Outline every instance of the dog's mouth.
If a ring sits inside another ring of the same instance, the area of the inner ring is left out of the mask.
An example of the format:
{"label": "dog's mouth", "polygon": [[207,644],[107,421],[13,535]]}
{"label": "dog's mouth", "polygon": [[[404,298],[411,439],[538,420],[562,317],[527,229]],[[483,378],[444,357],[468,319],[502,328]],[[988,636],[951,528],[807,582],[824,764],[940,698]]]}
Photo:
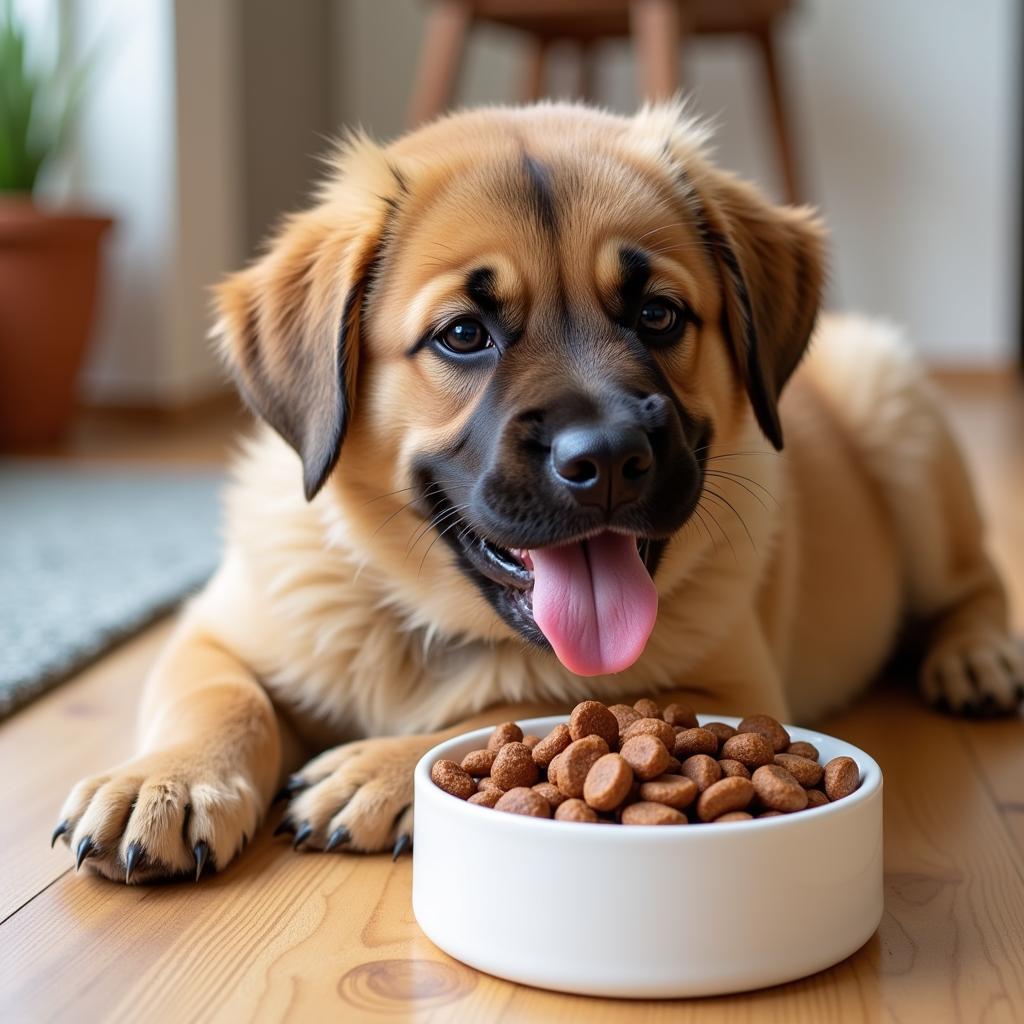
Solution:
{"label": "dog's mouth", "polygon": [[[458,555],[462,564],[501,616],[529,640],[551,648],[565,666],[580,676],[621,672],[640,658],[654,625],[657,611],[657,596],[652,577],[665,542],[611,530],[600,530],[534,548],[506,548],[485,537],[461,517],[458,525],[446,526],[445,536]],[[441,508],[438,516],[456,515],[454,508]]]}

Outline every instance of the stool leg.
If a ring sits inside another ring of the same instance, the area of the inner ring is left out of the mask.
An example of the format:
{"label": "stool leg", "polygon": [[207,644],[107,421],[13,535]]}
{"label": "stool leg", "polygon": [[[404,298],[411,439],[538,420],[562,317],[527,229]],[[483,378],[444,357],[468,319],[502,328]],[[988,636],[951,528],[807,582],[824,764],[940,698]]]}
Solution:
{"label": "stool leg", "polygon": [[682,33],[678,0],[630,0],[630,23],[636,61],[639,90],[643,100],[656,101],[670,99],[678,88],[678,59]]}
{"label": "stool leg", "polygon": [[594,47],[590,39],[580,41],[578,58],[579,62],[578,85],[578,95],[587,102],[593,102],[595,94],[594,86],[595,81],[594,77],[595,63],[593,51]]}
{"label": "stool leg", "polygon": [[457,80],[472,15],[471,6],[466,0],[435,0],[428,14],[420,56],[407,114],[408,125],[413,127],[440,114],[450,102]]}
{"label": "stool leg", "polygon": [[552,40],[546,37],[540,37],[535,40],[529,57],[524,92],[524,102],[534,102],[545,96],[546,68]]}
{"label": "stool leg", "polygon": [[770,105],[779,162],[787,201],[793,204],[800,202],[799,179],[788,110],[785,99],[772,27],[769,23],[752,32],[762,58]]}

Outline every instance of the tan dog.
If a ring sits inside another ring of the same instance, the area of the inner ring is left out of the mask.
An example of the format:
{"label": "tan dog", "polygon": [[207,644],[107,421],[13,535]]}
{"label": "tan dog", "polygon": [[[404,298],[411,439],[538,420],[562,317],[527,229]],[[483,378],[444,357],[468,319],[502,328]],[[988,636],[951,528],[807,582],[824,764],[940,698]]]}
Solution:
{"label": "tan dog", "polygon": [[808,211],[777,207],[707,162],[701,132],[673,107],[648,108],[631,120],[568,105],[458,113],[381,148],[361,138],[345,146],[313,209],[290,218],[263,258],[221,287],[219,338],[244,397],[272,425],[249,444],[227,498],[227,545],[221,569],[190,607],[144,690],[138,757],[74,787],[56,832],[105,876],[133,881],[228,864],[260,825],[282,780],[294,769],[287,818],[298,846],[376,851],[409,842],[414,762],[443,736],[484,724],[565,710],[587,695],[619,702],[655,692],[721,713],[758,711],[801,722],[847,702],[880,670],[908,618],[926,630],[922,693],[959,711],[1012,709],[1019,702],[1024,669],[1008,638],[1003,589],[983,550],[981,526],[963,465],[928,387],[892,329],[856,319],[816,319],[823,274],[821,228]]}

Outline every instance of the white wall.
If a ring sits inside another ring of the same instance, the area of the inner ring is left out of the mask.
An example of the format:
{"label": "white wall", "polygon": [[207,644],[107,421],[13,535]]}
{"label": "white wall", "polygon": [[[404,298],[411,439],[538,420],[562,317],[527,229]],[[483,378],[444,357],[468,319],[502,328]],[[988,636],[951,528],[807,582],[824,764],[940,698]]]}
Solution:
{"label": "white wall", "polygon": [[[820,205],[833,232],[832,304],[888,316],[907,325],[918,348],[936,363],[995,366],[1012,359],[1016,327],[1017,193],[1014,48],[1017,40],[1015,0],[806,0],[784,33],[807,196]],[[422,22],[422,0],[336,0],[336,105],[339,121],[359,122],[386,137],[401,130]],[[701,112],[716,117],[719,162],[775,189],[777,175],[756,56],[744,39],[701,39],[687,49],[682,63]],[[521,40],[513,33],[491,28],[473,41],[459,99],[465,103],[516,98],[523,70]],[[636,103],[631,56],[625,43],[602,46],[597,78],[599,99],[616,109],[630,111]],[[564,67],[555,70],[556,81],[572,80]]]}

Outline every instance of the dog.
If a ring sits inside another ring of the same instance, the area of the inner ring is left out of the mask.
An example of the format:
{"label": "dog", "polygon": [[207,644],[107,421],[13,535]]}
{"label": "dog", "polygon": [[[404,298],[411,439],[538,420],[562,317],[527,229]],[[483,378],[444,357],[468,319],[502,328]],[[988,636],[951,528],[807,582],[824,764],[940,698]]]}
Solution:
{"label": "dog", "polygon": [[910,623],[923,637],[920,687],[925,699],[960,713],[1011,711],[1021,701],[1024,666],[1009,637],[1004,589],[986,553],[975,498],[939,404],[896,330],[862,318],[818,316],[825,275],[825,231],[811,210],[774,206],[755,189],[711,165],[705,131],[676,104],[649,106],[629,119],[570,104],[457,112],[382,147],[359,135],[340,147],[311,208],[289,218],[261,257],[218,288],[216,340],[243,398],[265,423],[243,449],[226,496],[226,545],[220,569],[187,608],[142,692],[137,756],[73,787],[56,828],[76,857],[110,879],[133,883],[226,867],[254,834],[286,779],[286,827],[299,848],[373,852],[410,845],[413,765],[432,745],[465,729],[567,710],[589,696],[614,703],[652,694],[723,714],[758,712],[805,722],[850,702],[884,666]]}

